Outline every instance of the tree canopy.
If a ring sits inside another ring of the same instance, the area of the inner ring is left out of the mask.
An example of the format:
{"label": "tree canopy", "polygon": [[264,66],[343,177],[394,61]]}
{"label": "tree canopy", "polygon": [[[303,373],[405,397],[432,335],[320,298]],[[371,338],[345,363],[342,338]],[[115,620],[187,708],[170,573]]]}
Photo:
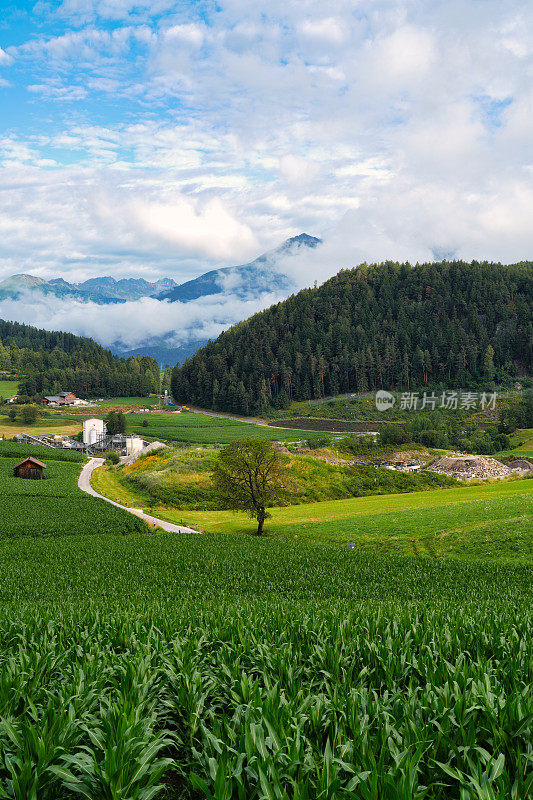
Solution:
{"label": "tree canopy", "polygon": [[19,387],[21,393],[31,396],[56,394],[61,391],[71,391],[81,397],[100,395],[108,397],[145,396],[155,391],[159,378],[159,366],[153,358],[146,356],[131,357],[127,359],[117,357],[91,339],[61,332],[51,332],[27,325],[0,320],[0,369],[25,376]]}
{"label": "tree canopy", "polygon": [[490,387],[491,382],[510,380],[533,368],[533,265],[529,263],[506,266],[500,264],[456,261],[415,265],[387,262],[343,271],[318,288],[306,289],[222,333],[173,372],[172,390],[177,402],[246,414],[262,413],[269,408],[286,408],[291,401],[383,388],[411,390],[428,386],[461,388]]}
{"label": "tree canopy", "polygon": [[222,501],[229,509],[246,511],[258,521],[257,535],[262,535],[265,521],[270,515],[267,508],[280,501],[285,493],[284,484],[285,468],[279,453],[273,448],[272,443],[263,439],[248,438],[234,441],[221,450],[214,471],[214,482]]}

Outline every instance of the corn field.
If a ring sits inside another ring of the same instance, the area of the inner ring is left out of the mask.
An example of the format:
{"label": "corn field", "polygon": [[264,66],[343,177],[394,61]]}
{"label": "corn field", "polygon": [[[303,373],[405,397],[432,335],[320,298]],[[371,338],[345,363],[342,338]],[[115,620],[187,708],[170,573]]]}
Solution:
{"label": "corn field", "polygon": [[22,539],[0,542],[0,559],[5,568],[0,601],[0,797],[20,800],[193,798],[253,800],[423,800],[525,800],[533,795],[533,624],[531,620],[531,569],[525,566],[471,565],[356,554],[333,548],[218,536],[127,536]]}

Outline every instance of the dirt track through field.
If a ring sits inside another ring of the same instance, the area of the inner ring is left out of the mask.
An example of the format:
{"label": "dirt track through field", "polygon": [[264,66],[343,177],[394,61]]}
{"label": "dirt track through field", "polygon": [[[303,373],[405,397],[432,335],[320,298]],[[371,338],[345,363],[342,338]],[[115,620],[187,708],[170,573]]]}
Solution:
{"label": "dirt track through field", "polygon": [[90,495],[104,500],[113,505],[137,516],[145,521],[150,525],[155,525],[169,532],[184,533],[200,533],[193,529],[168,522],[147,514],[141,509],[127,507],[107,498],[96,491],[91,485],[91,476],[93,471],[104,463],[104,459],[100,458],[92,458],[83,468],[79,476],[78,485],[80,489]]}

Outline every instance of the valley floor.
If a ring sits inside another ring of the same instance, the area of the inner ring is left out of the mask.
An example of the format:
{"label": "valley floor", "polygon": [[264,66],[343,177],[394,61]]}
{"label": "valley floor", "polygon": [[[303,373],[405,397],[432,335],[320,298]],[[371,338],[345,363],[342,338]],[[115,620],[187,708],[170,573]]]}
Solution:
{"label": "valley floor", "polygon": [[[515,481],[287,507],[275,510],[268,538],[238,535],[251,524],[224,511],[198,514],[214,532],[203,535],[150,531],[140,519],[78,490],[77,481],[84,459],[79,454],[33,447],[32,454],[47,461],[44,481],[23,481],[12,476],[22,446],[0,442],[0,517],[0,794],[8,798],[52,800],[119,798],[138,800],[246,799],[337,800],[475,800],[480,797],[530,799],[532,792],[533,682],[532,637],[533,572],[525,551],[531,552],[532,481]],[[456,548],[438,548],[444,539],[454,539]],[[454,555],[450,558],[418,558],[422,555]]]}
{"label": "valley floor", "polygon": [[[272,519],[267,521],[265,530],[268,536],[293,541],[301,540],[337,544],[354,543],[358,549],[407,554],[533,561],[533,480],[518,480],[514,479],[446,489],[365,497],[289,506],[271,509]],[[225,533],[252,534],[256,528],[254,522],[244,514],[227,511],[184,511],[156,505],[150,509],[154,516],[211,533]],[[126,505],[139,505],[140,497],[130,494],[112,470],[99,470],[94,475],[94,485],[101,493]]]}

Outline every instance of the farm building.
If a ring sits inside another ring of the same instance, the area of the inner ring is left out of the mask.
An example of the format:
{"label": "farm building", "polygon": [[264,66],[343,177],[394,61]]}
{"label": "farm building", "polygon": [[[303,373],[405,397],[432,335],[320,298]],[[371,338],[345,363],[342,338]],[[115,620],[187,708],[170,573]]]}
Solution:
{"label": "farm building", "polygon": [[49,405],[73,405],[77,398],[74,393],[70,392],[60,392],[59,394],[52,396],[47,396],[44,398],[44,402]]}
{"label": "farm building", "polygon": [[45,404],[53,406],[74,406],[91,405],[88,401],[76,397],[75,393],[69,392],[60,392],[59,394],[51,396],[45,396],[44,401]]}
{"label": "farm building", "polygon": [[26,479],[43,479],[43,471],[46,467],[46,464],[33,457],[27,457],[16,464],[13,469],[15,477]]}

